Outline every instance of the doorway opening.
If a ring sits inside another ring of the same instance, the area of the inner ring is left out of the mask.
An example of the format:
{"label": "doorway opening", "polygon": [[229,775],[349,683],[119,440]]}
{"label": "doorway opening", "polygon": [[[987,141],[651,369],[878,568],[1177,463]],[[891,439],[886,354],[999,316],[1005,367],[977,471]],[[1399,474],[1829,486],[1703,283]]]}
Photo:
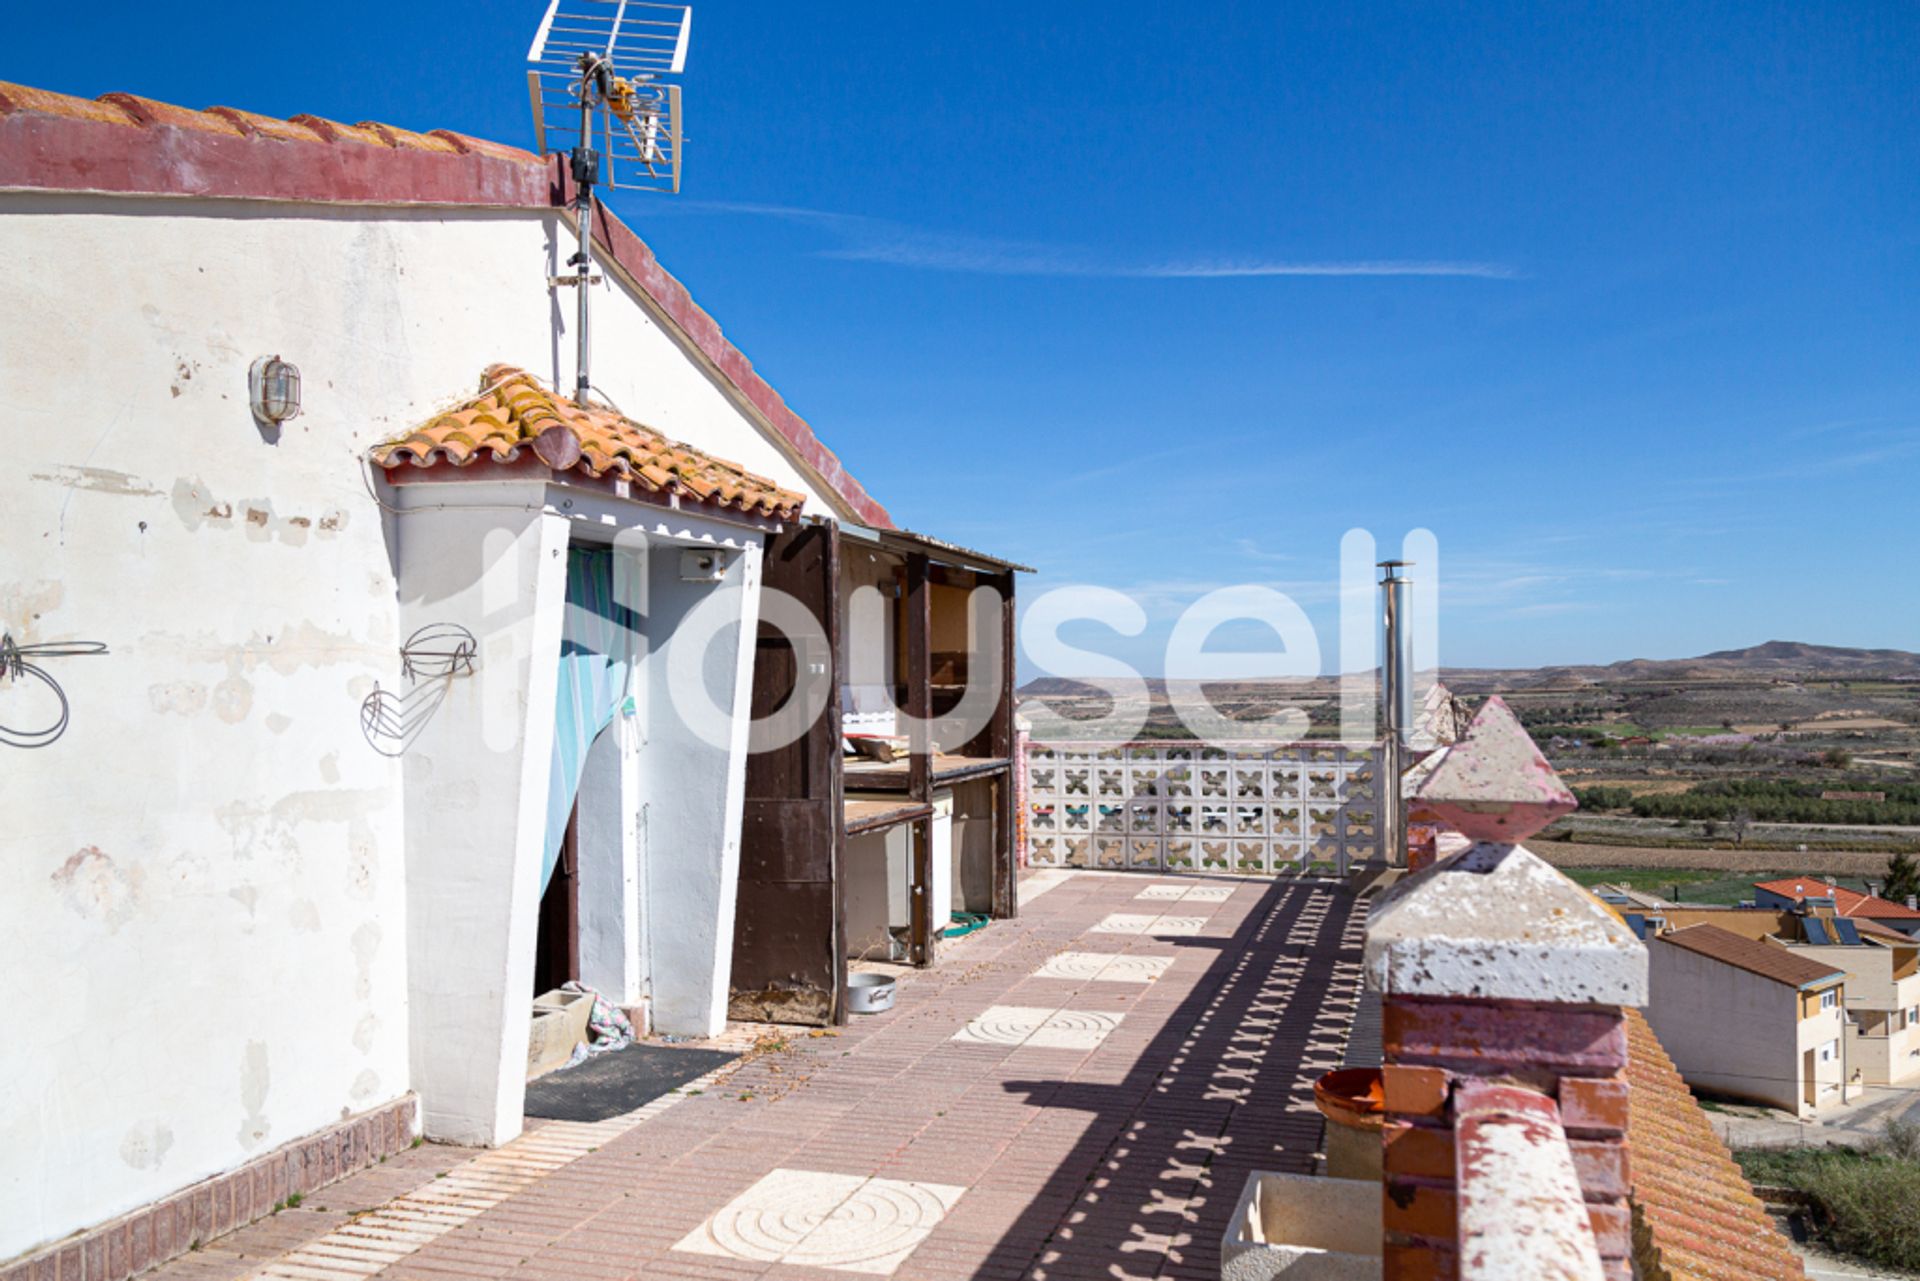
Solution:
{"label": "doorway opening", "polygon": [[540,995],[580,979],[580,897],[579,848],[580,802],[576,795],[551,880],[542,895],[538,913],[532,995]]}

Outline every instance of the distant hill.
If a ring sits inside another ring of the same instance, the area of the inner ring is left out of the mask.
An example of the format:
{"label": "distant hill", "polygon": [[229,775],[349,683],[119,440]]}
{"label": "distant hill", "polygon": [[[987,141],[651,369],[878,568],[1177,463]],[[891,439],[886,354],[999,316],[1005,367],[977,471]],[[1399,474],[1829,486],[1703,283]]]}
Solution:
{"label": "distant hill", "polygon": [[[1713,652],[1693,658],[1667,660],[1631,659],[1607,665],[1558,665],[1527,669],[1443,669],[1443,679],[1459,693],[1476,693],[1498,688],[1521,688],[1560,685],[1617,685],[1621,683],[1734,680],[1920,680],[1920,653],[1891,649],[1870,649],[1816,645],[1789,641],[1771,641],[1746,648]],[[1070,678],[1050,677],[1031,681],[1018,691],[1024,696],[1087,697],[1095,692],[1090,686]],[[1154,678],[1145,682],[1155,699],[1164,697],[1164,681]]]}
{"label": "distant hill", "polygon": [[1920,680],[1920,654],[1901,650],[1823,646],[1791,641],[1771,641],[1752,647],[1714,652],[1693,658],[1667,660],[1631,659],[1607,665],[1573,665],[1523,669],[1448,669],[1444,675],[1450,686],[1465,692],[1482,685],[1524,686],[1566,683],[1612,685],[1640,681],[1662,682],[1732,680]]}

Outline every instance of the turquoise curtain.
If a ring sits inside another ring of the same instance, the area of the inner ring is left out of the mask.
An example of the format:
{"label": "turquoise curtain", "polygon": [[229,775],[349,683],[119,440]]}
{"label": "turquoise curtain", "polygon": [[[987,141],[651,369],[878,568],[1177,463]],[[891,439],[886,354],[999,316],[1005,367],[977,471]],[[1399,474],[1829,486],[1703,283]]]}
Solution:
{"label": "turquoise curtain", "polygon": [[611,722],[627,694],[635,644],[641,629],[639,616],[615,600],[616,553],[610,548],[575,547],[568,550],[565,618],[560,651],[554,739],[541,884],[543,892],[554,873],[590,745]]}

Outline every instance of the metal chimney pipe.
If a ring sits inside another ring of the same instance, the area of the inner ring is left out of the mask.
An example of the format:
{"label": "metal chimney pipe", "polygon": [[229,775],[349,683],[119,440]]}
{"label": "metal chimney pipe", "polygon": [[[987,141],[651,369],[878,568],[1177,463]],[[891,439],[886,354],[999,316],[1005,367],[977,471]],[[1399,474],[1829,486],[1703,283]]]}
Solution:
{"label": "metal chimney pipe", "polygon": [[1383,702],[1382,785],[1382,837],[1388,864],[1404,865],[1406,858],[1406,811],[1401,779],[1409,764],[1412,706],[1411,638],[1408,624],[1410,580],[1397,573],[1411,563],[1391,560],[1377,564],[1382,571],[1383,637],[1381,694]]}

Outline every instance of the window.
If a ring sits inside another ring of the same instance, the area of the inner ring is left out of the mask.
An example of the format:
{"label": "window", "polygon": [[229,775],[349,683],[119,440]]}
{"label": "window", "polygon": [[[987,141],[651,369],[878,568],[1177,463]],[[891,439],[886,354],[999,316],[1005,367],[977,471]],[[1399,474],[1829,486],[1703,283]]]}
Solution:
{"label": "window", "polygon": [[1824,1011],[1836,1008],[1838,1003],[1839,989],[1835,988],[1820,992],[1820,1009]]}
{"label": "window", "polygon": [[1820,1063],[1828,1063],[1836,1061],[1839,1041],[1833,1040],[1824,1044],[1819,1048],[1818,1059]]}
{"label": "window", "polygon": [[1906,1019],[1909,1026],[1916,1024],[1920,1024],[1920,1005],[1915,1005],[1906,1010]]}

